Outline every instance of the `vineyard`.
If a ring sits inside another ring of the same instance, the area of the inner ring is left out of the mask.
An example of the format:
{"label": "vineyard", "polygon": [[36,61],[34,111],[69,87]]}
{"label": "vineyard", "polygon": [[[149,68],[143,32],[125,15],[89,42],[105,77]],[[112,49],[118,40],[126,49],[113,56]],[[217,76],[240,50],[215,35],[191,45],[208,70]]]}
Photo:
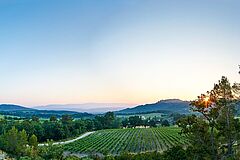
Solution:
{"label": "vineyard", "polygon": [[169,127],[163,127],[159,128],[151,128],[121,129],[117,129],[101,130],[94,133],[84,138],[64,146],[65,150],[72,152],[87,153],[103,153],[118,154],[125,151],[135,153],[150,151],[163,151],[168,149],[176,145],[181,145],[183,146],[187,144],[187,140],[179,134],[179,128]]}

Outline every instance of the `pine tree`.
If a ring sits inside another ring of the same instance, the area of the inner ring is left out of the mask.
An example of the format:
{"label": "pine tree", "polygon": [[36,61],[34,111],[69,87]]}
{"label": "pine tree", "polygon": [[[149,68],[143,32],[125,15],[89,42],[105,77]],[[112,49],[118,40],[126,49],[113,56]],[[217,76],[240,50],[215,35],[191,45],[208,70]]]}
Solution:
{"label": "pine tree", "polygon": [[25,154],[26,146],[28,142],[28,136],[25,130],[21,130],[23,131],[18,132],[18,136],[16,149],[17,155],[19,155],[17,154],[23,155]]}
{"label": "pine tree", "polygon": [[[234,158],[235,155],[233,146],[236,144],[239,139],[240,135],[240,121],[234,118],[235,114],[235,109],[239,101],[240,93],[240,85],[236,83],[232,86],[226,77],[222,77],[218,84],[215,84],[213,89],[205,94],[200,95],[197,100],[191,102],[192,107],[190,108],[194,111],[200,113],[198,116],[187,117],[182,119],[178,121],[178,125],[182,128],[182,133],[189,136],[192,141],[192,147],[198,157],[204,156],[208,158],[208,155],[211,155],[211,159]],[[203,154],[201,153],[206,152]]]}
{"label": "pine tree", "polygon": [[13,128],[7,132],[4,137],[6,138],[6,149],[9,153],[16,154],[17,154],[16,151],[17,146],[18,142],[18,131],[15,127],[11,127]]}
{"label": "pine tree", "polygon": [[29,145],[35,148],[36,150],[38,146],[38,141],[36,136],[33,134],[29,139]]}

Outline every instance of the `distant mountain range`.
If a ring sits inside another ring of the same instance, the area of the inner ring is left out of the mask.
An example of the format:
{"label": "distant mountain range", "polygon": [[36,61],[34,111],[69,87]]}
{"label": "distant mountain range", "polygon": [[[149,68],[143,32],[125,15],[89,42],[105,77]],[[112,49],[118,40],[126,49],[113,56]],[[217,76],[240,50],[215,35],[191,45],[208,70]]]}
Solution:
{"label": "distant mountain range", "polygon": [[[189,111],[189,107],[190,101],[184,101],[177,99],[168,99],[164,100],[161,100],[155,103],[136,106],[132,108],[128,108],[134,106],[133,104],[113,103],[94,103],[78,104],[56,105],[39,106],[37,107],[31,108],[18,105],[6,104],[0,104],[0,114],[6,114],[20,116],[30,117],[34,115],[41,117],[47,118],[55,114],[57,117],[61,117],[61,115],[66,114],[72,115],[77,118],[88,117],[94,117],[93,114],[104,113],[108,111],[114,111],[115,114],[131,114],[151,112],[159,112],[168,114],[173,113],[187,114],[192,113]],[[240,115],[240,102],[236,108],[237,113],[236,114]]]}
{"label": "distant mountain range", "polygon": [[86,103],[82,104],[63,104],[65,105],[59,104],[55,104],[43,106],[39,106],[33,107],[34,109],[47,110],[64,110],[80,112],[85,112],[97,114],[100,113],[104,113],[110,111],[115,111],[130,107],[136,106],[136,104],[118,103]]}
{"label": "distant mountain range", "polygon": [[18,105],[8,104],[1,104],[0,107],[0,114],[7,115],[11,115],[21,117],[28,117],[37,116],[41,118],[48,118],[52,116],[60,117],[65,114],[71,115],[76,118],[81,118],[88,117],[92,118],[95,115],[84,112],[82,113],[73,111],[61,110],[40,110],[26,107]]}
{"label": "distant mountain range", "polygon": [[26,111],[35,110],[35,109],[24,107],[19,105],[7,104],[1,104],[0,107],[0,111],[21,111],[19,110],[24,111]]}
{"label": "distant mountain range", "polygon": [[187,114],[190,113],[189,108],[189,101],[184,101],[177,99],[168,99],[166,100],[161,100],[155,103],[142,105],[137,106],[133,108],[129,108],[125,109],[115,112],[117,114],[132,114],[136,113],[153,112],[157,111],[168,112],[174,112],[183,114]]}
{"label": "distant mountain range", "polygon": [[177,99],[168,99],[166,100],[161,100],[155,103],[142,105],[127,104],[121,103],[96,103],[74,104],[64,104],[66,105],[56,104],[43,106],[39,106],[31,108],[26,107],[18,105],[6,104],[4,104],[0,105],[0,112],[9,112],[16,114],[16,112],[20,113],[37,114],[43,116],[43,114],[54,114],[61,115],[65,113],[66,114],[78,114],[85,113],[99,114],[104,113],[110,111],[115,111],[116,114],[130,114],[139,113],[150,112],[161,111],[166,113],[169,112],[174,112],[184,114],[190,113],[189,110],[189,101],[184,101]]}

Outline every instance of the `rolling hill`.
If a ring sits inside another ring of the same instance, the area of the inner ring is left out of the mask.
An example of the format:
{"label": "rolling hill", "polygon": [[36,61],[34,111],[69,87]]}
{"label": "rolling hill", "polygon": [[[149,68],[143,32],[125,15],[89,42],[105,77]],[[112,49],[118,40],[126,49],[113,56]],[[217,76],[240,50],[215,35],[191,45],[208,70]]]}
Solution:
{"label": "rolling hill", "polygon": [[125,109],[115,112],[117,114],[133,114],[138,113],[153,112],[160,111],[174,112],[183,114],[187,114],[190,113],[189,108],[189,101],[184,101],[177,99],[169,99],[165,100],[161,100],[155,103],[151,104],[140,105],[133,108],[129,108]]}
{"label": "rolling hill", "polygon": [[0,107],[0,111],[25,111],[36,110],[34,109],[33,109],[25,107],[19,105],[7,104],[1,104]]}
{"label": "rolling hill", "polygon": [[95,116],[93,115],[85,112],[81,112],[62,110],[40,110],[26,107],[18,105],[10,104],[0,104],[0,114],[5,115],[11,115],[20,117],[31,118],[32,116],[36,116],[42,118],[48,118],[52,116],[55,116],[59,118],[63,115],[66,114],[70,115],[75,118],[85,118],[85,117],[89,118],[93,118]]}
{"label": "rolling hill", "polygon": [[132,107],[137,105],[136,104],[118,103],[84,103],[82,104],[54,104],[43,106],[39,106],[33,107],[34,109],[45,110],[64,110],[71,111],[82,112],[86,112],[95,114],[104,113],[110,111],[115,111],[124,109],[128,107]]}

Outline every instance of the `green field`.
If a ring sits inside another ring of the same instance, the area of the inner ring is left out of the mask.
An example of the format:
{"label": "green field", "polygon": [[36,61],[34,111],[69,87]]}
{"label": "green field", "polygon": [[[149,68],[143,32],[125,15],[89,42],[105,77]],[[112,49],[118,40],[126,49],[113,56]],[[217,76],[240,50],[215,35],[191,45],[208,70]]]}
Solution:
{"label": "green field", "polygon": [[178,134],[180,128],[172,127],[161,127],[159,128],[125,129],[117,129],[101,130],[96,132],[91,135],[79,140],[64,146],[65,150],[73,152],[86,153],[103,153],[118,154],[125,151],[135,153],[150,151],[163,151],[168,149],[176,145],[181,145],[183,146],[187,144],[187,140],[185,138]]}

